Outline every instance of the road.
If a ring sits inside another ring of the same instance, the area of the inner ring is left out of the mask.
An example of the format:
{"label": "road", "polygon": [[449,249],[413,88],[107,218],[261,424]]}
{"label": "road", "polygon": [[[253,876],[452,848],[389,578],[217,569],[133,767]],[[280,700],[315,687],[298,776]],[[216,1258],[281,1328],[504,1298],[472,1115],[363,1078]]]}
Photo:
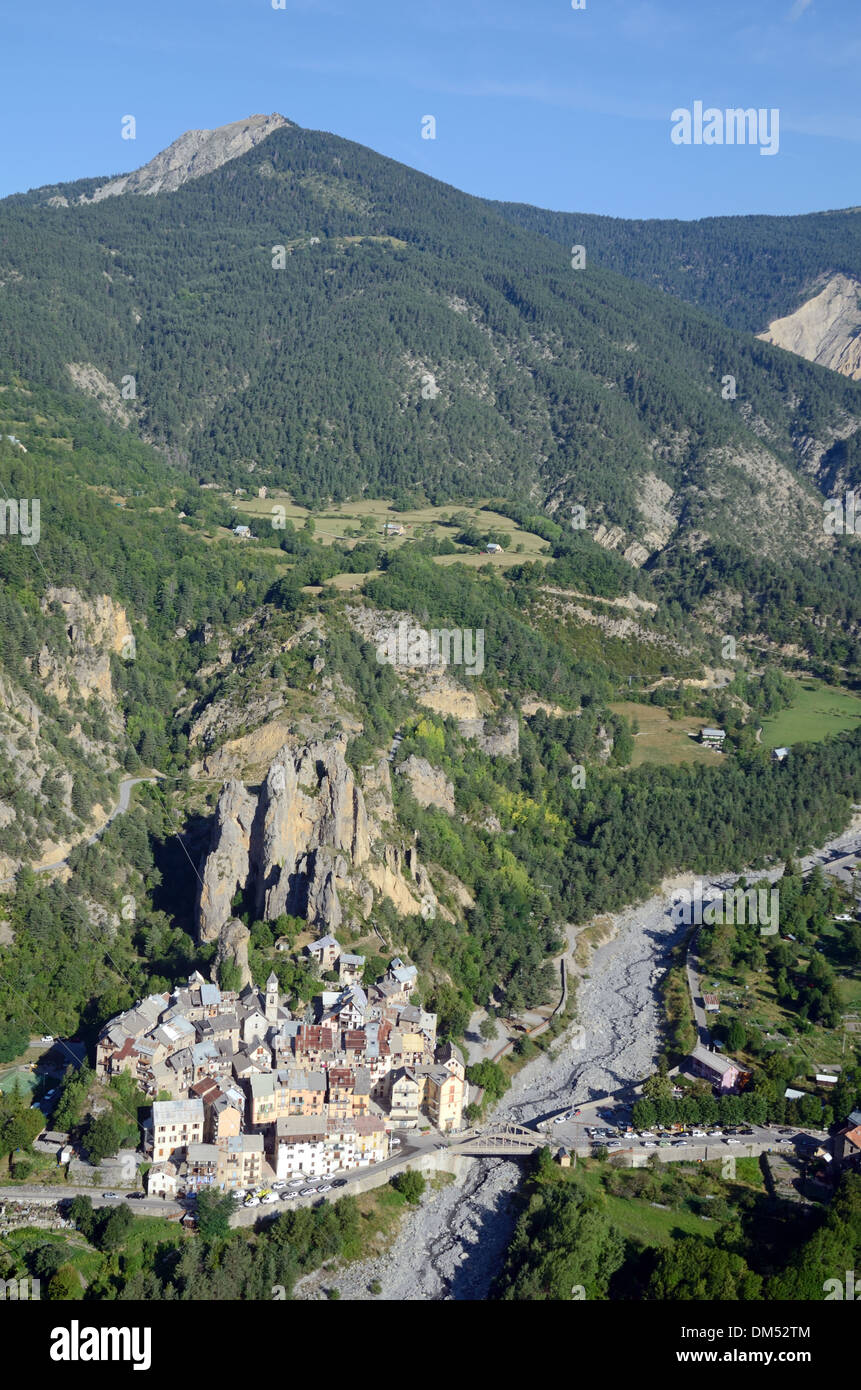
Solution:
{"label": "road", "polygon": [[114,1206],[126,1201],[137,1215],[181,1215],[185,1209],[179,1203],[159,1197],[136,1198],[127,1192],[118,1194],[115,1198],[104,1197],[102,1190],[86,1185],[64,1184],[27,1185],[0,1187],[0,1204],[11,1202],[22,1205],[31,1202],[50,1206],[79,1195],[89,1196],[96,1207],[105,1205]]}
{"label": "road", "polygon": [[[130,777],[122,779],[119,785],[119,799],[116,806],[100,827],[88,838],[78,843],[87,846],[94,844],[117,817],[127,811],[130,804],[131,792],[134,786],[145,783],[154,783],[163,779],[163,773],[145,777]],[[40,874],[61,868],[67,864],[69,856],[44,864],[32,867],[33,874]],[[15,886],[15,876],[0,880],[0,889]]]}
{"label": "road", "polygon": [[[116,1205],[127,1201],[134,1215],[181,1215],[190,1209],[176,1201],[158,1196],[140,1197],[127,1190],[117,1189],[117,1197],[106,1197],[102,1189],[89,1186],[62,1183],[0,1187],[0,1202],[33,1203],[49,1206],[78,1195],[90,1196],[95,1206]],[[405,1162],[416,1156],[433,1150],[442,1143],[438,1132],[432,1131],[426,1135],[410,1132],[392,1152],[390,1157],[375,1165],[339,1172],[333,1176],[346,1184],[323,1196],[333,1200],[348,1194],[351,1186],[373,1174],[385,1182],[385,1175],[402,1167]],[[252,1224],[262,1216],[273,1215],[286,1208],[285,1204],[269,1204],[254,1208],[240,1208],[234,1218],[234,1224]],[[305,1198],[297,1197],[290,1200],[290,1206],[311,1206],[321,1198],[314,1195]],[[319,1178],[307,1180],[311,1183],[324,1181]]]}

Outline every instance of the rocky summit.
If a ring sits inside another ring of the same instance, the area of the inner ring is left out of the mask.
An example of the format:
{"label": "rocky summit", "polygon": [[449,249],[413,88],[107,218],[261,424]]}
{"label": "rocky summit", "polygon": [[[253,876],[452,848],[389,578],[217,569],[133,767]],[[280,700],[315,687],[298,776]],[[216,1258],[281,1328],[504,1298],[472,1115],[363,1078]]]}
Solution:
{"label": "rocky summit", "polygon": [[210,173],[253,148],[274,131],[289,125],[285,118],[277,113],[266,115],[254,115],[211,130],[189,130],[139,169],[114,179],[96,189],[89,201],[83,196],[81,201],[99,202],[106,198],[127,194],[151,195],[174,191],[187,182]]}

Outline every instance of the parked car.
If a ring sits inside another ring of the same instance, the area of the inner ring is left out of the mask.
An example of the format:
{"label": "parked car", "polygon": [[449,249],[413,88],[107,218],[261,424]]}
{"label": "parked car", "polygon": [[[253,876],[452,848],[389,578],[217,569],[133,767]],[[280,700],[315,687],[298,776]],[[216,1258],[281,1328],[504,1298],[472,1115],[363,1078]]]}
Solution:
{"label": "parked car", "polygon": [[563,1123],[570,1117],[566,1114],[562,1114],[554,1117],[553,1123],[557,1125]]}
{"label": "parked car", "polygon": [[699,1138],[708,1137],[706,1131],[701,1129],[696,1129],[692,1131],[692,1137]]}
{"label": "parked car", "polygon": [[397,1147],[401,1145],[401,1139],[397,1137],[391,1137],[391,1143],[392,1147]]}
{"label": "parked car", "polygon": [[317,1190],[316,1186],[311,1186],[301,1189],[299,1195],[304,1196],[316,1195]]}
{"label": "parked car", "polygon": [[303,1186],[307,1180],[303,1177],[299,1176],[288,1180],[288,1187],[294,1188]]}
{"label": "parked car", "polygon": [[653,1148],[658,1147],[657,1141],[652,1140],[650,1141],[645,1141],[643,1145],[644,1148]]}
{"label": "parked car", "polygon": [[326,1182],[317,1187],[317,1193],[325,1193],[332,1190],[333,1184]]}
{"label": "parked car", "polygon": [[740,1142],[740,1140],[734,1137],[729,1137],[724,1140],[727,1145],[738,1145]]}
{"label": "parked car", "polygon": [[55,1038],[51,1035],[41,1035],[40,1042],[44,1044],[53,1044]]}
{"label": "parked car", "polygon": [[347,1186],[347,1180],[342,1178],[334,1181],[332,1185],[333,1188],[341,1188]]}
{"label": "parked car", "polygon": [[280,1191],[284,1189],[287,1185],[286,1181],[276,1181],[271,1184],[271,1189],[274,1191]]}
{"label": "parked car", "polygon": [[681,1147],[687,1146],[687,1140],[683,1139],[679,1139],[672,1141],[672,1147],[676,1147],[683,1146]]}
{"label": "parked car", "polygon": [[245,1208],[250,1208],[255,1207],[260,1204],[260,1199],[253,1195],[246,1198],[243,1204]]}
{"label": "parked car", "polygon": [[270,1204],[278,1201],[278,1194],[272,1190],[263,1194],[260,1198],[261,1203]]}
{"label": "parked car", "polygon": [[101,1194],[103,1199],[119,1199],[120,1195],[117,1191],[105,1191]]}
{"label": "parked car", "polygon": [[280,1200],[290,1200],[294,1199],[297,1195],[296,1190],[287,1190],[280,1192]]}

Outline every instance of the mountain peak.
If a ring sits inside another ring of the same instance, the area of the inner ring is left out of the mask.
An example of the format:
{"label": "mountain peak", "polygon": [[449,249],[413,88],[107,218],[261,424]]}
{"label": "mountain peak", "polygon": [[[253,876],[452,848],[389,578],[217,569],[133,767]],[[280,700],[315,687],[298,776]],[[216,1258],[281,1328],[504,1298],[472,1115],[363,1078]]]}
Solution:
{"label": "mountain peak", "polygon": [[277,112],[269,115],[256,114],[232,123],[209,130],[189,130],[141,168],[112,180],[95,190],[91,198],[80,201],[98,202],[108,197],[129,193],[144,195],[174,191],[188,181],[205,175],[245,153],[278,129],[287,127],[291,124]]}

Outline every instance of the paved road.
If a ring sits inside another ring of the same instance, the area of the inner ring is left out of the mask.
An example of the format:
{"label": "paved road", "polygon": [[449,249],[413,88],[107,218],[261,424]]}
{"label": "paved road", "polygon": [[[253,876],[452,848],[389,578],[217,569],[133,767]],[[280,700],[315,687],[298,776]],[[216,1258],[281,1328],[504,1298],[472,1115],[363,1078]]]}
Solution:
{"label": "paved road", "polygon": [[135,1213],[142,1215],[154,1215],[181,1214],[185,1209],[178,1203],[158,1197],[135,1198],[128,1192],[119,1192],[117,1198],[104,1197],[102,1190],[88,1185],[82,1186],[65,1183],[61,1185],[28,1185],[0,1187],[0,1204],[13,1202],[19,1204],[34,1203],[50,1206],[78,1195],[85,1195],[91,1198],[95,1208],[104,1205],[115,1206],[127,1201]]}
{"label": "paved road", "polygon": [[[139,784],[156,782],[163,779],[162,773],[147,777],[131,777],[122,779],[119,785],[119,799],[116,806],[101,826],[87,839],[79,843],[89,846],[97,842],[115,819],[129,809],[132,788]],[[40,874],[61,868],[68,863],[68,855],[66,857],[37,866],[31,866],[33,874]],[[0,889],[14,886],[15,876],[0,881]]]}

